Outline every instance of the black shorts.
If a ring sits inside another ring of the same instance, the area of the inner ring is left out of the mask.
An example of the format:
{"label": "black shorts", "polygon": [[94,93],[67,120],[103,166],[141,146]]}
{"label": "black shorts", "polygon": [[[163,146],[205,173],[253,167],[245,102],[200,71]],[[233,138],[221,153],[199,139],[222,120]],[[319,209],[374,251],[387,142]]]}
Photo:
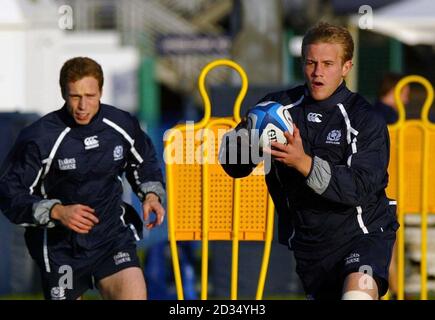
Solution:
{"label": "black shorts", "polygon": [[[136,250],[136,244],[129,232],[123,232],[106,244],[94,250],[83,250],[71,247],[66,245],[51,251],[49,247],[44,255],[44,250],[39,249],[40,254],[35,254],[35,250],[29,250],[41,271],[43,291],[45,299],[56,300],[74,300],[80,297],[83,293],[89,289],[93,289],[95,285],[102,279],[130,267],[140,267],[139,261]],[[44,248],[43,239],[41,244],[37,243],[39,241],[33,237],[32,247]]]}
{"label": "black shorts", "polygon": [[396,237],[395,230],[358,235],[322,259],[312,259],[298,258],[295,252],[297,264],[296,271],[301,279],[306,293],[308,297],[319,300],[341,300],[344,281],[347,275],[354,272],[362,272],[371,275],[375,280],[378,287],[379,297],[385,295],[388,290],[388,271],[392,256],[392,252]]}

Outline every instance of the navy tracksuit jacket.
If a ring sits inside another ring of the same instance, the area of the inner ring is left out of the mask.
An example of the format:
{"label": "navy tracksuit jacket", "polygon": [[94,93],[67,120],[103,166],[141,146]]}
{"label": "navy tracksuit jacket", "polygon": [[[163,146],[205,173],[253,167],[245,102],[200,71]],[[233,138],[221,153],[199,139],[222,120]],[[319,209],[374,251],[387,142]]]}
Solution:
{"label": "navy tracksuit jacket", "polygon": [[[135,193],[141,198],[148,192],[155,192],[164,202],[163,178],[154,148],[149,138],[140,128],[138,121],[128,113],[108,105],[101,104],[98,112],[89,124],[84,126],[77,125],[64,107],[43,117],[22,131],[13,149],[5,161],[0,173],[0,209],[14,223],[28,227],[26,235],[29,244],[33,237],[40,238],[44,232],[51,246],[61,246],[68,242],[87,250],[98,248],[113,239],[121,232],[132,232],[137,240],[142,231],[133,229],[127,220],[126,207],[122,200],[123,191],[121,178],[124,172]],[[52,221],[49,215],[51,208],[55,203],[70,204],[83,204],[93,208],[100,222],[94,226],[89,234],[78,234],[66,228],[57,221]],[[56,241],[49,241],[50,234],[56,235]]]}
{"label": "navy tracksuit jacket", "polygon": [[[287,90],[267,95],[262,101],[276,101],[287,107],[300,132],[303,141],[304,151],[313,158],[312,168],[307,179],[296,170],[274,160],[270,171],[266,176],[266,182],[278,213],[278,228],[279,241],[294,250],[296,256],[310,258],[326,255],[356,235],[395,230],[398,226],[395,214],[396,203],[386,197],[385,191],[388,181],[387,169],[389,161],[389,134],[384,120],[375,112],[370,104],[358,94],[349,91],[343,82],[330,98],[319,102],[312,99],[306,86],[300,86]],[[254,169],[254,164],[223,164],[224,170],[233,177],[247,176]],[[228,141],[222,143],[221,155],[230,153]],[[237,127],[243,127],[243,123]]]}

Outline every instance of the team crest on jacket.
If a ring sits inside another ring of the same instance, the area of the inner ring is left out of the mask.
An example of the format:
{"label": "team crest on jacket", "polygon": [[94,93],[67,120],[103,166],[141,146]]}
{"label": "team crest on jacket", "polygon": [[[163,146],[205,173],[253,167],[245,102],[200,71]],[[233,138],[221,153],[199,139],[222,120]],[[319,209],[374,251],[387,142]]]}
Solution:
{"label": "team crest on jacket", "polygon": [[84,139],[85,150],[86,149],[87,150],[99,147],[99,142],[97,138],[99,137],[95,135],[95,136],[88,137]]}
{"label": "team crest on jacket", "polygon": [[113,155],[114,161],[116,161],[120,160],[124,158],[123,153],[123,146],[121,145],[119,145],[115,147],[113,151]]}
{"label": "team crest on jacket", "polygon": [[342,135],[341,130],[332,130],[328,135],[326,141],[327,144],[334,144],[338,145],[340,144],[340,140]]}

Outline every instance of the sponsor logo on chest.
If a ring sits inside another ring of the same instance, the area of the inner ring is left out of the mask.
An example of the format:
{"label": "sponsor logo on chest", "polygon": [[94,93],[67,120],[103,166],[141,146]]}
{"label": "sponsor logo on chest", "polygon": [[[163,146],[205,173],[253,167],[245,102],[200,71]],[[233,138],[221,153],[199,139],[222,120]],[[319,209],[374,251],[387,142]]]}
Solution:
{"label": "sponsor logo on chest", "polygon": [[76,168],[76,159],[74,158],[67,158],[63,159],[58,159],[59,169],[62,170],[75,170]]}
{"label": "sponsor logo on chest", "polygon": [[85,147],[86,150],[93,149],[99,147],[99,142],[97,138],[99,137],[95,135],[95,136],[88,137],[84,139],[84,143]]}
{"label": "sponsor logo on chest", "polygon": [[322,114],[314,113],[309,113],[307,116],[307,120],[310,122],[318,123],[322,123],[321,117],[322,119]]}

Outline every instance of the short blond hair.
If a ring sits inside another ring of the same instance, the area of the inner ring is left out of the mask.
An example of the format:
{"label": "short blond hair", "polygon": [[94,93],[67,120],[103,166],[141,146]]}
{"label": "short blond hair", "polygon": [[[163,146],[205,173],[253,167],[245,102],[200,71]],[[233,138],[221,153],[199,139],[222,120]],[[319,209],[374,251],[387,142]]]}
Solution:
{"label": "short blond hair", "polygon": [[303,38],[302,45],[302,58],[305,60],[306,47],[311,44],[323,43],[338,44],[342,46],[343,50],[343,54],[342,59],[343,63],[353,58],[354,47],[354,43],[351,35],[347,29],[342,27],[333,25],[325,22],[320,22],[311,28],[307,31]]}

